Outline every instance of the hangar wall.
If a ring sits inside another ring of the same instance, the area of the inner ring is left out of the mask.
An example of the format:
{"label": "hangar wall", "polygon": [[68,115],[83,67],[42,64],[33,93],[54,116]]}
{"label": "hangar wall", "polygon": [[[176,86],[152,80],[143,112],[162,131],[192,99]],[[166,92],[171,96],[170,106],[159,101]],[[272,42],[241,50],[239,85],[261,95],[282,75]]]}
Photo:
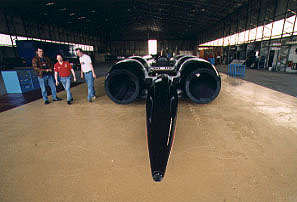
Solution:
{"label": "hangar wall", "polygon": [[[143,55],[147,55],[148,53],[148,41],[146,40],[138,40],[136,41],[112,41],[108,42],[107,47],[107,52],[111,54],[112,55],[120,56]],[[157,40],[158,52],[160,54],[162,50],[165,51],[167,50],[176,54],[179,54],[180,51],[190,51],[194,53],[192,54],[196,54],[195,52],[196,46],[196,42],[195,42],[188,40]]]}
{"label": "hangar wall", "polygon": [[287,10],[296,10],[297,6],[297,2],[293,0],[249,0],[248,3],[242,6],[234,12],[227,16],[223,19],[209,28],[198,33],[198,44],[200,44],[220,38],[231,35],[237,33],[270,23],[277,20],[284,19],[286,16],[289,17],[293,15],[293,13],[287,13]]}
{"label": "hangar wall", "polygon": [[7,47],[3,46],[5,47],[0,47],[0,61],[1,61],[3,57],[13,57],[14,55],[14,51],[12,47]]}
{"label": "hangar wall", "polygon": [[[0,10],[0,21],[5,23],[0,23],[0,33],[12,35],[12,40],[17,40],[16,36],[22,36],[24,37],[44,39],[50,40],[67,42],[84,44],[89,45],[93,45],[95,53],[109,53],[112,55],[122,56],[139,55],[148,55],[148,47],[147,40],[114,41],[107,42],[99,39],[98,37],[94,37],[84,34],[63,29],[55,25],[41,24],[30,22],[24,19],[20,16],[11,16],[7,14]],[[196,44],[196,40],[193,41],[189,40],[158,40],[158,52],[160,53],[162,49],[171,51],[176,53],[180,51],[191,51],[195,50]],[[7,49],[8,50],[2,50],[2,54],[13,57],[15,54],[8,54],[12,51]]]}
{"label": "hangar wall", "polygon": [[58,41],[66,42],[77,43],[88,45],[93,45],[96,52],[102,46],[103,42],[99,40],[99,38],[94,36],[90,36],[86,34],[64,29],[55,25],[41,24],[34,23],[23,19],[19,16],[12,16],[8,15],[1,10],[0,11],[0,22],[5,22],[0,24],[0,33],[19,36],[28,37]]}

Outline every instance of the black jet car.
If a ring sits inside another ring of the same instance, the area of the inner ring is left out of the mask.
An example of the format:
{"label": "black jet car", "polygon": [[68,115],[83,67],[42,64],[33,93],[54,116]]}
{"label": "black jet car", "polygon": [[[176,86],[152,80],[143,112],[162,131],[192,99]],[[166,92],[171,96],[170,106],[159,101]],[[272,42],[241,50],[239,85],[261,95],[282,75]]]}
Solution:
{"label": "black jet car", "polygon": [[161,181],[164,176],[174,137],[175,123],[177,114],[178,98],[182,96],[188,98],[195,103],[202,104],[207,104],[217,97],[221,88],[221,79],[219,74],[214,65],[205,60],[192,56],[180,55],[170,59],[163,57],[145,57],[133,56],[118,62],[112,66],[106,76],[105,85],[105,89],[106,93],[111,100],[118,104],[128,104],[140,97],[146,97],[146,112],[147,134],[148,145],[152,176],[154,181]]}

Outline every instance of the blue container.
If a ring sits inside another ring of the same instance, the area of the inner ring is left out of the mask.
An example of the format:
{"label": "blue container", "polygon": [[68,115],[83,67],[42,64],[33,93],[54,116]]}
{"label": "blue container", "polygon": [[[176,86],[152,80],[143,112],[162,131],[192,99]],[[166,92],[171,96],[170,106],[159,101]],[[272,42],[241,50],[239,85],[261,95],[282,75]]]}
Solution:
{"label": "blue container", "polygon": [[239,76],[245,77],[243,76],[245,76],[245,72],[246,66],[241,64],[229,64],[228,67],[228,75],[235,76],[233,77]]}
{"label": "blue container", "polygon": [[8,94],[11,93],[21,93],[22,91],[19,82],[18,76],[16,71],[2,71],[2,77],[5,85],[6,91]]}
{"label": "blue container", "polygon": [[1,71],[1,72],[5,86],[7,94],[16,93],[24,93],[26,92],[35,90],[40,88],[39,85],[38,79],[34,71],[32,70],[13,70],[9,71]]}
{"label": "blue container", "polygon": [[208,61],[213,65],[215,65],[215,58],[208,58]]}

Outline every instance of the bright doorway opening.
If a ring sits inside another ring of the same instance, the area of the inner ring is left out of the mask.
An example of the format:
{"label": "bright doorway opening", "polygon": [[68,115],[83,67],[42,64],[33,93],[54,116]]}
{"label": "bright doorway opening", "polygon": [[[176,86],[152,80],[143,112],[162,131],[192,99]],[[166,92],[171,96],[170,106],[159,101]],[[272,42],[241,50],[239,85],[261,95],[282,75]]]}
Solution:
{"label": "bright doorway opening", "polygon": [[156,55],[157,53],[157,40],[148,40],[148,49],[149,55]]}

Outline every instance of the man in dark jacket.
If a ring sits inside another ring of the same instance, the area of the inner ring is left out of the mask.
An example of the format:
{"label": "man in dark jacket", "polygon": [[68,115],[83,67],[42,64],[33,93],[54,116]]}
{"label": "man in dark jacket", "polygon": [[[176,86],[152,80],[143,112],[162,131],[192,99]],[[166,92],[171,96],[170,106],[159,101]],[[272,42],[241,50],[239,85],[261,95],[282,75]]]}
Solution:
{"label": "man in dark jacket", "polygon": [[48,84],[48,85],[51,89],[53,101],[57,101],[62,100],[56,96],[56,89],[54,80],[53,75],[53,67],[49,58],[45,56],[43,56],[43,50],[42,48],[38,48],[36,54],[37,54],[32,60],[32,65],[35,71],[38,76],[39,84],[41,89],[42,97],[45,103],[45,104],[49,104],[48,97],[47,98],[46,84]]}

